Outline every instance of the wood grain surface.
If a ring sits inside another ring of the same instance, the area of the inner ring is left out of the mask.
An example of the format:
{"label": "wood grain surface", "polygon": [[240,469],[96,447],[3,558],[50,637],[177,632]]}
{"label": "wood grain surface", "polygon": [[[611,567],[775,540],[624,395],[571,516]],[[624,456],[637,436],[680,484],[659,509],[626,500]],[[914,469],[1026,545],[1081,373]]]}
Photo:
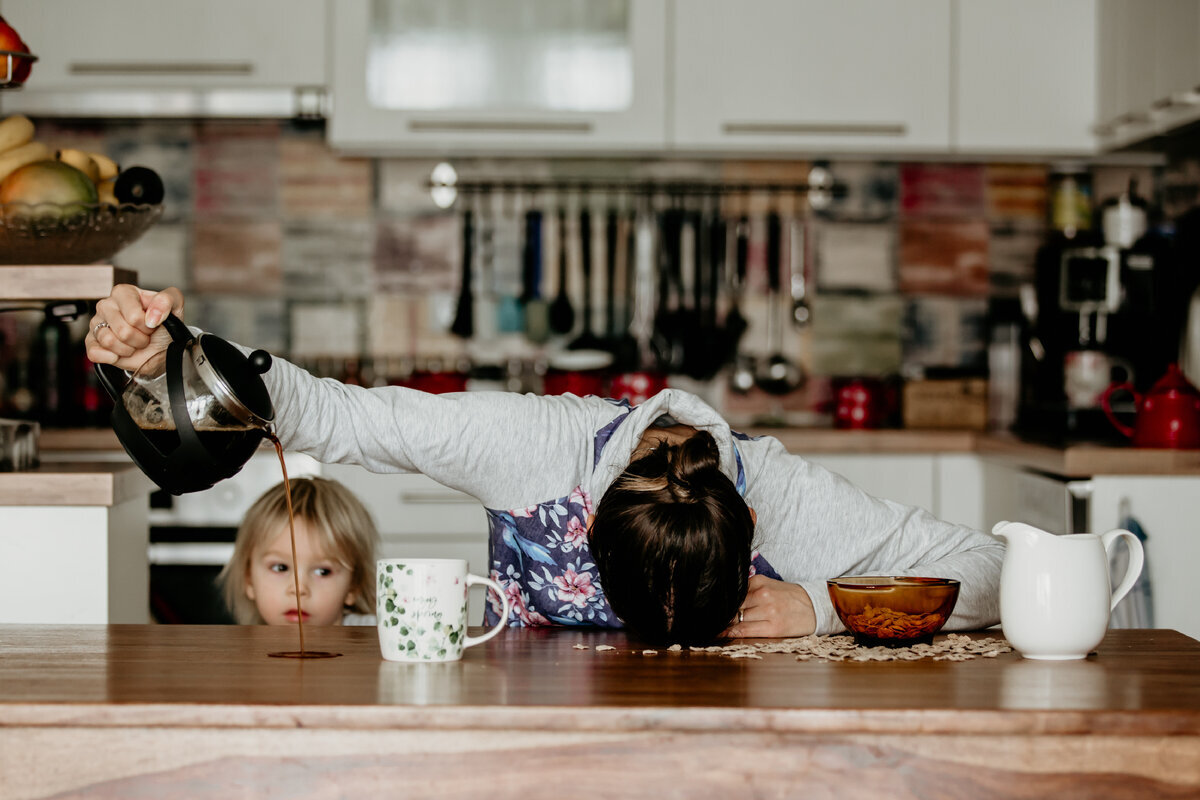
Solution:
{"label": "wood grain surface", "polygon": [[114,506],[139,495],[148,496],[156,486],[131,462],[84,461],[74,462],[43,461],[36,469],[14,472],[0,472],[0,506]]}
{"label": "wood grain surface", "polygon": [[89,265],[0,265],[0,301],[18,300],[95,300],[107,297],[116,283],[136,283],[137,272],[103,264]]}
{"label": "wood grain surface", "polygon": [[791,797],[841,797],[886,790],[889,797],[1200,797],[1200,643],[1173,631],[1112,631],[1093,657],[1077,662],[1033,662],[1012,654],[960,662],[798,662],[789,654],[766,654],[760,662],[686,651],[649,654],[622,633],[564,629],[510,629],[451,664],[398,664],[381,660],[374,628],[321,628],[310,632],[310,647],[343,653],[341,658],[303,662],[267,658],[267,653],[296,646],[294,630],[261,626],[0,626],[0,771],[7,799],[46,797],[339,797],[387,791],[406,797],[465,797],[485,790],[496,797],[559,797],[581,782],[596,797]]}

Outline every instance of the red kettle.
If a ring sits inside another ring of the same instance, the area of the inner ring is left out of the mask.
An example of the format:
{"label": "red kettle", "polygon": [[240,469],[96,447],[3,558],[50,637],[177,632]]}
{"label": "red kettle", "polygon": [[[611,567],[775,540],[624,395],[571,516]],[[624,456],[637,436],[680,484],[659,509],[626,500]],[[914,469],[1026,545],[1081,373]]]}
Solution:
{"label": "red kettle", "polygon": [[[1134,447],[1189,449],[1200,448],[1200,391],[1187,380],[1177,364],[1171,364],[1166,372],[1144,396],[1138,394],[1130,383],[1112,384],[1102,395],[1101,404],[1108,419],[1124,435],[1131,438]],[[1127,391],[1133,395],[1137,411],[1134,428],[1123,424],[1112,411],[1110,397],[1120,391]]]}

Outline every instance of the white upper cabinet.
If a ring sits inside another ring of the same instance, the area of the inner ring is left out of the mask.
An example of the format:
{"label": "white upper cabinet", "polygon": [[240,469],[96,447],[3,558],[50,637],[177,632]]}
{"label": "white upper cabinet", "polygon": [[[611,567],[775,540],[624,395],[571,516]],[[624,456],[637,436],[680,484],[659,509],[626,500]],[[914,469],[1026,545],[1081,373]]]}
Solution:
{"label": "white upper cabinet", "polygon": [[76,0],[1,0],[0,10],[39,57],[23,90],[3,95],[4,109],[71,116],[229,114],[239,116],[271,116],[298,112],[296,93],[320,93],[326,84],[327,0],[104,0],[95,3]]}
{"label": "white upper cabinet", "polygon": [[661,151],[665,144],[666,0],[337,0],[332,22],[332,78],[333,106],[329,127],[329,143],[344,151],[443,153],[498,152]]}
{"label": "white upper cabinet", "polygon": [[955,0],[955,26],[954,147],[957,151],[990,153],[1091,154],[1097,150],[1097,138],[1092,128],[1097,118],[1097,9],[1095,0]]}
{"label": "white upper cabinet", "polygon": [[1097,125],[1102,146],[1112,149],[1147,139],[1200,119],[1200,2],[1196,0],[1099,0],[1099,74]]}
{"label": "white upper cabinet", "polygon": [[948,0],[682,0],[674,4],[671,145],[682,151],[839,152],[942,152],[949,148],[951,14]]}

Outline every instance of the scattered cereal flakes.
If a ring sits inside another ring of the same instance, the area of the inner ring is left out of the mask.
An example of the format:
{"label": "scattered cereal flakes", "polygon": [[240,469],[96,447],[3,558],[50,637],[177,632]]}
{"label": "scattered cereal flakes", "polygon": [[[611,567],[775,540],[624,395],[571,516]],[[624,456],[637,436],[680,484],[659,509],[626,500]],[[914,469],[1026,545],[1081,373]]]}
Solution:
{"label": "scattered cereal flakes", "polygon": [[643,655],[648,655],[652,656],[658,654],[658,650],[649,649],[641,651]]}
{"label": "scattered cereal flakes", "polygon": [[609,645],[597,645],[595,649],[598,651],[616,651],[617,649],[616,647]]}
{"label": "scattered cereal flakes", "polygon": [[745,652],[736,652],[728,654],[730,658],[739,659],[753,659],[762,660],[762,656],[755,653]]}
{"label": "scattered cereal flakes", "polygon": [[590,649],[588,646],[580,643],[575,643],[572,647],[577,650],[586,650]]}
{"label": "scattered cereal flakes", "polygon": [[682,650],[682,645],[678,644],[672,644],[667,650],[674,652],[678,652]]}

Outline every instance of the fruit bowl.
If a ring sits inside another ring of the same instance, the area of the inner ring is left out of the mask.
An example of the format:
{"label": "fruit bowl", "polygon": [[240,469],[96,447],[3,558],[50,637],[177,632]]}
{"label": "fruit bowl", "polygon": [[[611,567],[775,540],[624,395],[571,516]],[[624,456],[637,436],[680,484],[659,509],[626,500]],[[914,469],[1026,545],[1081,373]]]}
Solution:
{"label": "fruit bowl", "polygon": [[897,647],[932,641],[934,634],[944,626],[956,603],[960,586],[959,581],[951,579],[916,577],[843,577],[827,581],[827,587],[837,615],[859,644],[866,646],[886,646]]}
{"label": "fruit bowl", "polygon": [[125,204],[121,205],[73,203],[69,204],[38,204],[8,203],[0,206],[0,264],[88,264],[108,259],[135,241],[162,216],[163,204]]}

